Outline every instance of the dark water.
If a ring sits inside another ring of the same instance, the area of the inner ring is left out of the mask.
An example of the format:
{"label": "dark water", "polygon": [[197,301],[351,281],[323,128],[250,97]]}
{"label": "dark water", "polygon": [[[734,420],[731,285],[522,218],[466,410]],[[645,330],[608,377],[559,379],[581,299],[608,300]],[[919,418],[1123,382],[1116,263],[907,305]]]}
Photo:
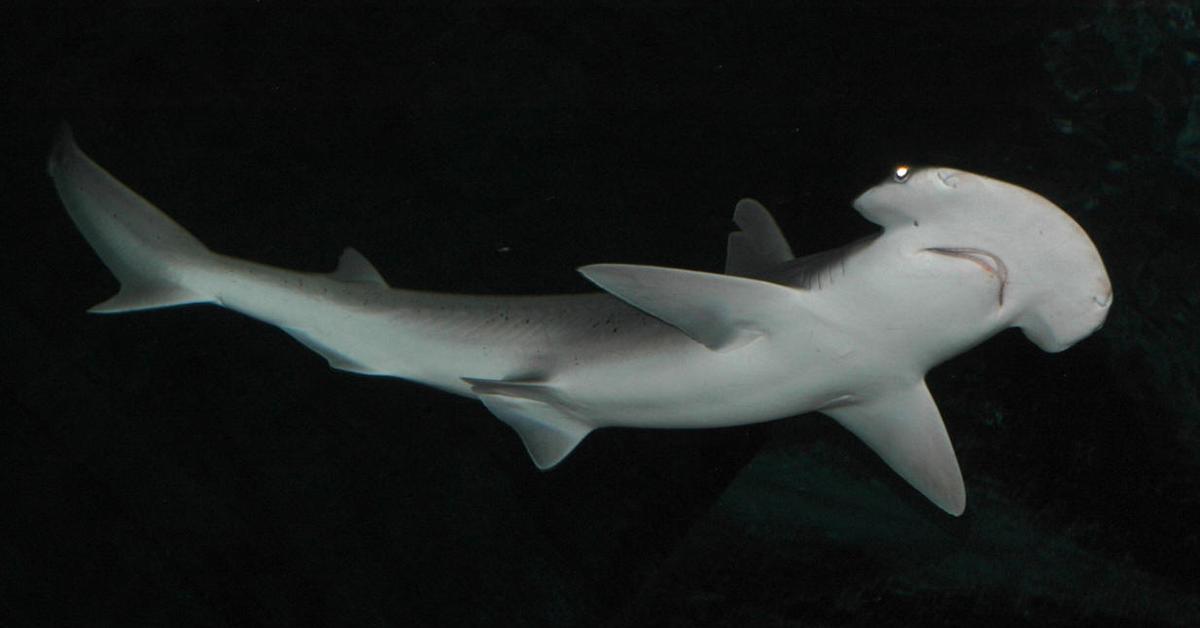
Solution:
{"label": "dark water", "polygon": [[[853,2],[751,11],[733,6],[647,3],[639,8],[487,7],[459,3],[404,10],[190,9],[20,9],[8,13],[2,45],[5,157],[3,375],[0,379],[0,626],[831,625],[1195,625],[1200,623],[1200,400],[1196,397],[1200,143],[1200,4],[1014,3],[992,6]],[[537,473],[512,433],[477,404],[405,383],[339,374],[274,328],[210,307],[110,317],[84,315],[116,285],[69,222],[42,171],[49,140],[60,119],[71,120],[83,149],[218,251],[291,268],[329,270],[346,244],[364,251],[393,285],[450,291],[551,293],[588,289],[574,267],[610,260],[719,271],[734,201],[752,195],[772,208],[799,254],[827,249],[873,231],[848,202],[899,162],[949,164],[1034,188],[1065,208],[1091,233],[1107,262],[1117,299],[1105,329],[1067,352],[1048,356],[1011,331],[929,374],[968,483],[968,513],[953,520],[911,491],[849,434],[819,416],[712,432],[599,431],[555,472]]]}

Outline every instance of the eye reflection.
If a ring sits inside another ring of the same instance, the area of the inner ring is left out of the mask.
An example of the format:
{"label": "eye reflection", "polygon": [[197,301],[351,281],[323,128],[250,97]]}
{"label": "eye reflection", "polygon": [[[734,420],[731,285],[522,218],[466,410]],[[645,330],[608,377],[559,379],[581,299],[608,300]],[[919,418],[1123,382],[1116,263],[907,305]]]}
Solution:
{"label": "eye reflection", "polygon": [[903,183],[908,179],[911,173],[911,168],[907,165],[900,165],[895,168],[893,175],[893,180],[896,182]]}

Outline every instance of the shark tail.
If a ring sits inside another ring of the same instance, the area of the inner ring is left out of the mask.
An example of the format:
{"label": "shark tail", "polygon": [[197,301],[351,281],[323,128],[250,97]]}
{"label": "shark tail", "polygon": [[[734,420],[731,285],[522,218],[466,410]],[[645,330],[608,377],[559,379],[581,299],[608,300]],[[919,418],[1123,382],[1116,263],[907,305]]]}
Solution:
{"label": "shark tail", "polygon": [[88,312],[113,313],[159,308],[194,303],[215,303],[218,299],[188,286],[184,269],[206,261],[215,263],[218,257],[192,235],[152,204],[125,186],[79,149],[68,126],[63,124],[48,160],[48,172],[72,220],[98,255],[120,282],[119,292],[111,298],[90,308]]}

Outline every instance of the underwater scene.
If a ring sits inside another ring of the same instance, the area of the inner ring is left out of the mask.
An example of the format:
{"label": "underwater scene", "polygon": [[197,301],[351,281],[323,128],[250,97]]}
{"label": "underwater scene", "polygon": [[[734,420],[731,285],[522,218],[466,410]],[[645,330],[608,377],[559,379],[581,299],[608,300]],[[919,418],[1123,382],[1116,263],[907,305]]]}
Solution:
{"label": "underwater scene", "polygon": [[1200,2],[847,2],[785,3],[416,3],[306,7],[262,2],[181,8],[151,2],[15,7],[6,19],[0,64],[5,96],[4,375],[0,382],[0,626],[1200,626]]}

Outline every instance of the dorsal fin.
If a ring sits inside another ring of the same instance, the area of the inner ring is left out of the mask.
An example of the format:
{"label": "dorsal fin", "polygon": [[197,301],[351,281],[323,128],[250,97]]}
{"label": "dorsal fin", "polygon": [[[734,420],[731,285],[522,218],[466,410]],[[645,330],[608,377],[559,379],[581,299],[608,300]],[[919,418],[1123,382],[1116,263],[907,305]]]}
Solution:
{"label": "dorsal fin", "polygon": [[726,274],[738,276],[754,276],[794,258],[792,250],[769,211],[755,200],[746,198],[738,201],[733,219],[741,230],[730,233],[727,245]]}
{"label": "dorsal fin", "polygon": [[387,286],[386,282],[376,269],[362,254],[352,247],[346,247],[340,257],[337,268],[331,275],[335,279],[346,282],[355,283],[363,283]]}

